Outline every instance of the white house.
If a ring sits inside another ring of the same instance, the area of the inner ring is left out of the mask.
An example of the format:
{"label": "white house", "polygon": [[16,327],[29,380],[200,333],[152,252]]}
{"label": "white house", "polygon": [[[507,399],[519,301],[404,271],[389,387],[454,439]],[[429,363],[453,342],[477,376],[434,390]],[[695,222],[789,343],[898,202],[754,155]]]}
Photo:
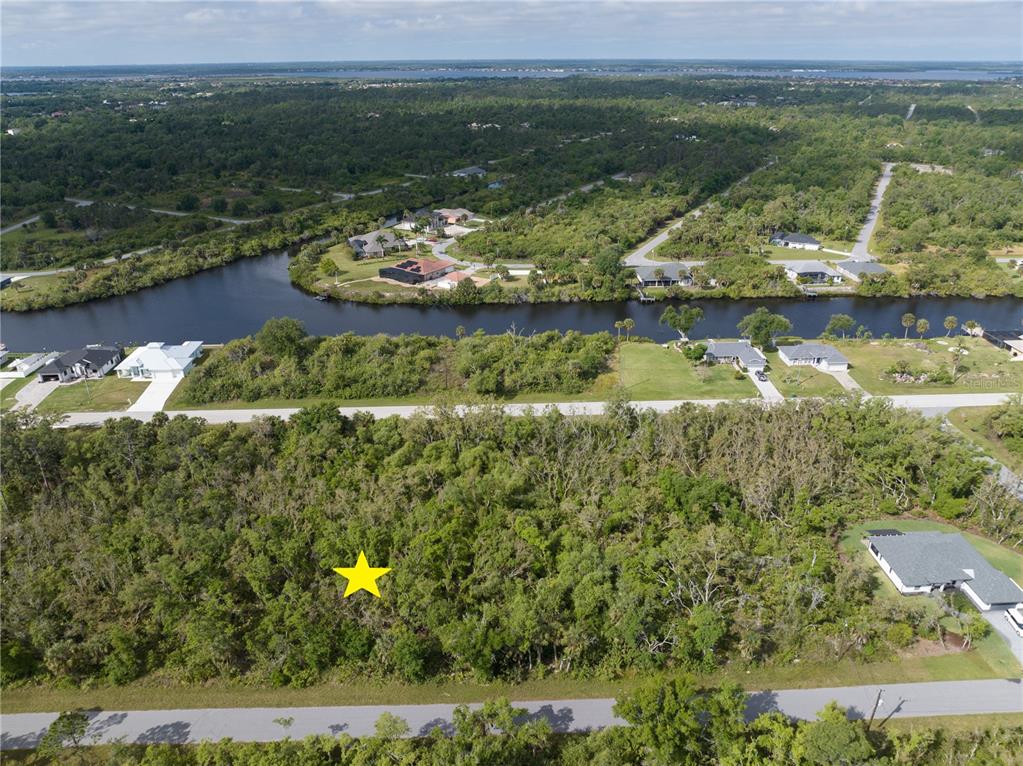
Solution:
{"label": "white house", "polygon": [[748,341],[718,341],[712,340],[707,343],[705,355],[706,360],[713,363],[731,363],[749,371],[764,370],[767,365],[766,357]]}
{"label": "white house", "polygon": [[21,377],[25,377],[44,365],[50,362],[58,356],[58,352],[43,352],[19,359],[11,363],[8,369],[17,373]]}
{"label": "white house", "polygon": [[867,549],[901,594],[908,595],[955,589],[959,589],[982,611],[1013,607],[1023,601],[1023,590],[1016,582],[993,566],[961,535],[938,532],[900,532],[896,530],[874,530],[866,536]]}
{"label": "white house", "polygon": [[811,236],[796,232],[776,232],[769,240],[770,244],[777,246],[790,248],[810,250],[820,250],[822,246],[820,242]]}
{"label": "white house", "polygon": [[789,366],[798,366],[803,365],[812,366],[823,371],[848,371],[849,364],[848,359],[832,346],[826,344],[812,343],[804,343],[796,345],[778,347],[779,359]]}
{"label": "white house", "polygon": [[459,271],[452,271],[435,282],[434,287],[438,289],[449,290],[454,289],[461,282],[465,280],[472,280],[472,277],[467,273]]}
{"label": "white house", "polygon": [[784,265],[785,271],[789,279],[797,282],[815,284],[840,284],[843,280],[843,275],[820,261],[792,261]]}
{"label": "white house", "polygon": [[134,350],[115,368],[118,377],[136,380],[169,380],[182,378],[188,373],[202,352],[202,341],[186,341],[179,345],[171,345],[160,342],[151,342]]}

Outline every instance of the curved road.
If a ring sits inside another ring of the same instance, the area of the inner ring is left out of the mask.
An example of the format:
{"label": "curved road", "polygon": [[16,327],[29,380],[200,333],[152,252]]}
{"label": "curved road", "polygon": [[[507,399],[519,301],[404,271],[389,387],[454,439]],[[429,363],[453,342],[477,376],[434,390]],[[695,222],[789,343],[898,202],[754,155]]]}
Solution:
{"label": "curved road", "polygon": [[[110,742],[191,744],[228,738],[243,742],[263,742],[317,735],[336,736],[343,733],[356,737],[373,735],[377,719],[386,711],[407,721],[411,736],[426,736],[435,729],[451,732],[454,704],[390,705],[293,708],[240,708],[128,711],[89,711],[90,724],[84,741],[97,745]],[[1009,713],[1023,713],[1023,688],[1019,680],[986,680],[899,684],[751,692],[748,698],[747,719],[775,710],[795,719],[812,719],[828,702],[835,701],[848,709],[850,718],[869,718],[881,691],[876,719]],[[626,723],[614,714],[614,699],[571,699],[512,703],[527,711],[521,720],[547,719],[555,732],[585,732]],[[0,750],[32,749],[56,717],[56,712],[4,715]],[[292,718],[289,726],[278,722]]]}

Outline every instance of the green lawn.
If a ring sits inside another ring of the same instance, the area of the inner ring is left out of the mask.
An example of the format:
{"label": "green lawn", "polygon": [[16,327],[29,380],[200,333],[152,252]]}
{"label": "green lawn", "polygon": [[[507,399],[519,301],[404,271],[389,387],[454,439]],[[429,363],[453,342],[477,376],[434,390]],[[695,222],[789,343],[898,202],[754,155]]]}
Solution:
{"label": "green lawn", "polygon": [[48,395],[36,409],[40,412],[49,413],[122,411],[134,403],[148,386],[148,382],[135,382],[110,375],[98,380],[83,380],[70,385],[62,385]]}
{"label": "green lawn", "polygon": [[755,398],[758,394],[752,382],[744,375],[738,380],[735,376],[735,369],[729,365],[695,365],[678,352],[653,343],[622,343],[618,368],[620,381],[632,400],[721,399]]}
{"label": "green lawn", "polygon": [[844,394],[844,390],[834,377],[828,374],[806,366],[797,366],[791,367],[780,361],[777,352],[769,352],[764,355],[768,358],[770,380],[783,396],[818,397]]}
{"label": "green lawn", "polygon": [[25,377],[12,379],[7,382],[0,391],[0,412],[6,412],[16,404],[15,394],[27,385],[35,376],[31,375]]}
{"label": "green lawn", "polygon": [[1017,473],[1023,474],[1023,458],[1009,451],[1005,446],[988,428],[985,421],[996,407],[974,407],[955,409],[948,413],[947,417],[950,423],[957,429],[969,440],[981,447],[984,452]]}
{"label": "green lawn", "polygon": [[958,338],[939,338],[923,341],[924,349],[917,348],[918,340],[864,341],[836,341],[832,342],[850,361],[850,375],[870,393],[886,395],[897,394],[964,392],[1010,392],[1023,391],[1023,363],[1011,362],[1007,353],[978,338],[963,338],[963,345],[967,352],[962,358],[962,366],[954,384],[927,383],[895,383],[883,371],[900,360],[908,362],[913,369],[936,370],[943,365],[951,370],[952,357],[950,350]]}
{"label": "green lawn", "polygon": [[47,228],[41,221],[37,222],[4,234],[0,238],[0,248],[10,247],[21,243],[54,240],[81,240],[85,238],[84,231],[64,230],[56,228]]}

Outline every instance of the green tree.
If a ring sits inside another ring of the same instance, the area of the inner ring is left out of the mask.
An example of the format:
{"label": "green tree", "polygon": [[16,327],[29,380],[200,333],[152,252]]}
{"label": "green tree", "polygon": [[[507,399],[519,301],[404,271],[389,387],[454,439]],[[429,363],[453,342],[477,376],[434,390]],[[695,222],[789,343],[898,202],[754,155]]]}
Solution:
{"label": "green tree", "polygon": [[791,322],[783,315],[771,313],[766,307],[758,307],[753,313],[746,316],[738,323],[737,327],[743,337],[749,338],[752,344],[762,349],[770,348],[773,344],[774,339],[777,335],[790,331],[792,327]]}
{"label": "green tree", "polygon": [[626,333],[626,340],[628,341],[630,337],[631,333],[635,328],[636,324],[632,318],[626,318],[622,323],[623,328]]}
{"label": "green tree", "polygon": [[342,271],[338,264],[330,256],[325,254],[321,258],[319,262],[319,269],[324,275],[329,277],[334,276],[336,286],[338,283],[338,278]]}
{"label": "green tree", "polygon": [[915,328],[917,332],[919,337],[922,339],[929,330],[929,321],[923,318],[919,318],[916,322]]}
{"label": "green tree", "polygon": [[904,339],[908,338],[909,329],[917,322],[915,315],[911,313],[904,313],[901,318],[901,325],[905,328]]}
{"label": "green tree", "polygon": [[698,322],[703,319],[704,313],[702,309],[684,303],[681,307],[668,306],[662,313],[659,320],[659,324],[664,324],[678,332],[682,341],[688,341],[688,334]]}
{"label": "green tree", "polygon": [[78,748],[86,734],[89,723],[89,719],[86,713],[80,710],[62,712],[47,729],[38,744],[36,750],[39,755],[45,758],[60,759],[61,753],[67,748]]}
{"label": "green tree", "polygon": [[272,318],[267,321],[255,336],[256,344],[263,353],[273,357],[283,358],[300,356],[303,342],[307,336],[304,326],[299,320],[285,317],[283,318]]}
{"label": "green tree", "polygon": [[802,724],[793,747],[793,753],[800,762],[812,766],[855,766],[870,762],[877,754],[866,734],[863,722],[849,720],[845,710],[832,701],[819,713],[817,721]]}
{"label": "green tree", "polygon": [[944,318],[943,325],[946,330],[946,338],[955,330],[958,325],[958,318],[953,315],[949,315]]}
{"label": "green tree", "polygon": [[182,211],[191,212],[198,210],[200,203],[198,196],[193,193],[186,193],[180,197],[177,204],[177,209]]}
{"label": "green tree", "polygon": [[840,333],[843,339],[845,338],[847,333],[855,326],[855,319],[849,315],[840,313],[832,315],[824,331],[828,335],[836,335]]}
{"label": "green tree", "polygon": [[706,763],[708,754],[703,746],[705,722],[701,720],[702,709],[697,702],[700,691],[690,676],[678,676],[649,683],[620,699],[613,710],[636,729],[639,738],[652,755],[649,763],[661,765],[700,766]]}

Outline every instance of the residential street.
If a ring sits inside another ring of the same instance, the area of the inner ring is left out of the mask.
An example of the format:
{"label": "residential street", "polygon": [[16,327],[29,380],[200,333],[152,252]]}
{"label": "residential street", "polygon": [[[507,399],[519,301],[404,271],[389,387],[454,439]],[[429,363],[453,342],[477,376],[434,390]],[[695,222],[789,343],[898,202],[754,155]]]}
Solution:
{"label": "residential street", "polygon": [[[240,708],[134,711],[97,711],[90,713],[91,724],[84,740],[98,745],[119,740],[136,744],[167,743],[186,744],[229,737],[236,741],[264,742],[287,738],[298,739],[315,734],[364,736],[374,734],[376,720],[386,711],[407,721],[412,736],[425,736],[436,728],[450,732],[454,704],[289,708]],[[933,716],[1023,712],[1023,687],[1018,679],[899,684],[884,685],[876,719]],[[863,686],[755,692],[749,695],[748,718],[775,710],[797,719],[812,719],[830,700],[848,708],[852,718],[868,718],[882,686]],[[527,710],[527,718],[546,718],[556,732],[582,732],[626,723],[613,714],[614,699],[573,699],[512,703]],[[50,713],[4,715],[0,750],[33,748],[57,714]]]}
{"label": "residential street", "polygon": [[851,260],[866,261],[875,260],[868,250],[868,245],[877,223],[878,215],[885,192],[891,180],[894,163],[882,163],[882,173],[874,193],[866,219],[853,247],[851,255]]}
{"label": "residential street", "polygon": [[[887,398],[897,406],[919,410],[928,415],[943,414],[956,407],[985,406],[996,405],[1008,400],[1009,393],[989,394],[940,394],[906,395],[873,398]],[[183,415],[204,418],[208,423],[249,422],[258,417],[274,416],[286,419],[298,412],[299,408],[281,408],[277,409],[217,409],[178,411],[168,411],[169,416]],[[559,403],[513,403],[500,405],[504,412],[511,415],[522,415],[530,411],[539,413],[553,407],[563,414],[570,416],[603,414],[605,402],[563,402]],[[81,412],[68,414],[63,422],[64,426],[101,425],[105,420],[127,417],[148,421],[154,412],[136,409],[126,412]],[[421,413],[430,414],[435,409],[430,405],[391,405],[387,406],[339,407],[342,415],[351,416],[358,412],[368,412],[378,419],[392,416],[409,417]],[[701,400],[669,400],[632,402],[635,407],[664,413],[687,403],[711,406],[737,400],[705,399]],[[454,407],[455,412],[461,414],[474,408],[470,406],[459,405]],[[763,398],[748,401],[765,401]]]}

